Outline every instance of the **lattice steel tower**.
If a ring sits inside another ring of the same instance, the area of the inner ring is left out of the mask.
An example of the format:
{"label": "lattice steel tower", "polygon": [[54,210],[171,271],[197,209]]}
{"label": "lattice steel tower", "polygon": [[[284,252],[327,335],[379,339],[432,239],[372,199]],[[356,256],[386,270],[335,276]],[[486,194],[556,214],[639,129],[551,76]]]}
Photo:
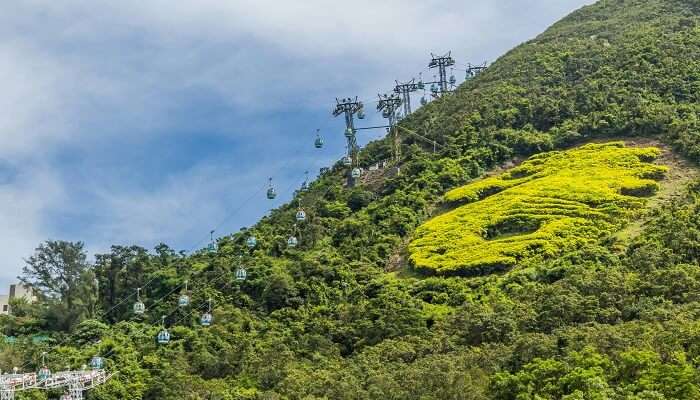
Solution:
{"label": "lattice steel tower", "polygon": [[383,95],[379,94],[379,101],[377,106],[377,110],[382,112],[382,116],[388,120],[389,124],[389,133],[392,138],[392,151],[396,162],[400,161],[400,141],[398,129],[395,128],[396,118],[396,112],[402,104],[402,100],[398,95],[398,93],[393,93],[390,95],[385,94]]}
{"label": "lattice steel tower", "polygon": [[405,83],[401,83],[397,79],[394,91],[397,94],[402,94],[402,101],[404,108],[404,116],[408,116],[412,113],[410,93],[414,92],[421,89],[421,85],[415,82],[415,78],[410,81]]}
{"label": "lattice steel tower", "polygon": [[354,125],[354,115],[358,113],[363,113],[364,105],[355,97],[354,99],[346,98],[340,100],[336,98],[336,106],[332,113],[335,118],[343,113],[345,117],[346,127],[345,135],[347,140],[347,156],[352,159],[354,165],[357,161],[357,154],[359,150],[356,139],[356,131]]}
{"label": "lattice steel tower", "polygon": [[469,79],[474,77],[478,75],[482,72],[487,68],[487,62],[482,63],[484,64],[478,65],[472,65],[470,62],[467,66],[466,72],[467,74],[466,78]]}
{"label": "lattice steel tower", "polygon": [[439,76],[438,81],[441,93],[445,93],[448,92],[448,85],[447,68],[455,64],[455,60],[451,56],[451,52],[449,52],[442,56],[437,56],[431,53],[432,59],[428,66],[431,69],[438,68],[439,72]]}

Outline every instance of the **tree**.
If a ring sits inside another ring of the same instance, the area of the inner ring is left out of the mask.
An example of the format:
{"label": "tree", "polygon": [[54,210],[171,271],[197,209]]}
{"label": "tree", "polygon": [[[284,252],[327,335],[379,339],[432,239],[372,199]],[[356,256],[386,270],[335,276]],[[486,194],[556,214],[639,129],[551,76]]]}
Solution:
{"label": "tree", "polygon": [[68,329],[73,326],[83,318],[93,316],[96,312],[96,286],[95,277],[92,267],[87,261],[83,242],[53,241],[49,240],[39,245],[36,249],[34,254],[26,260],[20,280],[37,291],[39,296],[48,306],[46,317],[50,324],[60,329]]}

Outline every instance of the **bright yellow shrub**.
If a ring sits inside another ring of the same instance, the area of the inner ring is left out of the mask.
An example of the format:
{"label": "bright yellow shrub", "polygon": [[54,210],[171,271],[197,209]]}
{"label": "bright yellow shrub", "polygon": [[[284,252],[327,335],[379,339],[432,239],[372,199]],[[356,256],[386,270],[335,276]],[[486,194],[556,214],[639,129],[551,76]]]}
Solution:
{"label": "bright yellow shrub", "polygon": [[652,163],[661,152],[656,148],[627,148],[621,141],[604,144],[589,144],[572,150],[543,153],[534,156],[519,166],[499,176],[487,178],[450,191],[445,196],[445,201],[458,207],[427,222],[418,228],[409,247],[410,259],[416,267],[444,274],[481,274],[512,267],[520,261],[531,257],[553,256],[564,250],[569,250],[591,241],[597,241],[622,227],[636,211],[645,205],[645,196],[653,195],[658,189],[657,180],[662,179],[667,169]]}

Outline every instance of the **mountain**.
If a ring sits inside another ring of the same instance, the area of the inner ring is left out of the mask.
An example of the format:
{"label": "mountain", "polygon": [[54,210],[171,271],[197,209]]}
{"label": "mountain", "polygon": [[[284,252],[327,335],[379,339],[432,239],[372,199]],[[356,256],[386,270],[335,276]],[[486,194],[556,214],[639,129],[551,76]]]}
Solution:
{"label": "mountain", "polygon": [[[700,0],[604,0],[572,13],[537,37],[515,48],[452,93],[429,103],[400,122],[401,159],[366,174],[354,188],[345,185],[347,168],[338,163],[281,207],[251,227],[218,240],[215,248],[187,256],[160,245],[153,253],[137,247],[116,246],[89,266],[73,253],[72,263],[85,266],[37,305],[16,304],[14,316],[1,317],[6,336],[17,337],[0,346],[0,369],[38,369],[41,350],[50,349],[47,364],[55,369],[69,365],[77,368],[96,353],[104,357],[106,369],[117,372],[107,383],[88,393],[90,399],[583,399],[700,399],[700,200],[695,163],[700,159],[700,27]],[[365,169],[392,158],[393,137],[367,144],[358,160]],[[99,289],[94,305],[83,285],[87,277],[96,277]],[[171,337],[169,344],[155,343],[162,315]],[[137,287],[148,312],[136,316],[132,310]],[[214,322],[210,327],[199,326],[200,315],[207,312],[210,297]],[[48,393],[26,392],[20,398],[45,399]],[[180,295],[188,294],[192,304],[176,308]],[[298,207],[307,213],[304,222],[295,218]],[[295,248],[286,243],[291,235],[300,241]],[[38,334],[48,335],[50,340],[31,340]]]}

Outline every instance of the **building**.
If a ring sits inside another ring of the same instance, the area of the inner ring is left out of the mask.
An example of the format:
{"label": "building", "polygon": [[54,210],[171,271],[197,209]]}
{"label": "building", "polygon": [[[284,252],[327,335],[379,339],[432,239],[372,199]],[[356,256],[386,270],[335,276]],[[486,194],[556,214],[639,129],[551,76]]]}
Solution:
{"label": "building", "polygon": [[9,295],[0,295],[0,315],[6,315],[10,314],[10,302],[15,299],[23,298],[32,303],[37,301],[37,298],[32,288],[26,285],[20,284],[11,284],[9,290]]}

